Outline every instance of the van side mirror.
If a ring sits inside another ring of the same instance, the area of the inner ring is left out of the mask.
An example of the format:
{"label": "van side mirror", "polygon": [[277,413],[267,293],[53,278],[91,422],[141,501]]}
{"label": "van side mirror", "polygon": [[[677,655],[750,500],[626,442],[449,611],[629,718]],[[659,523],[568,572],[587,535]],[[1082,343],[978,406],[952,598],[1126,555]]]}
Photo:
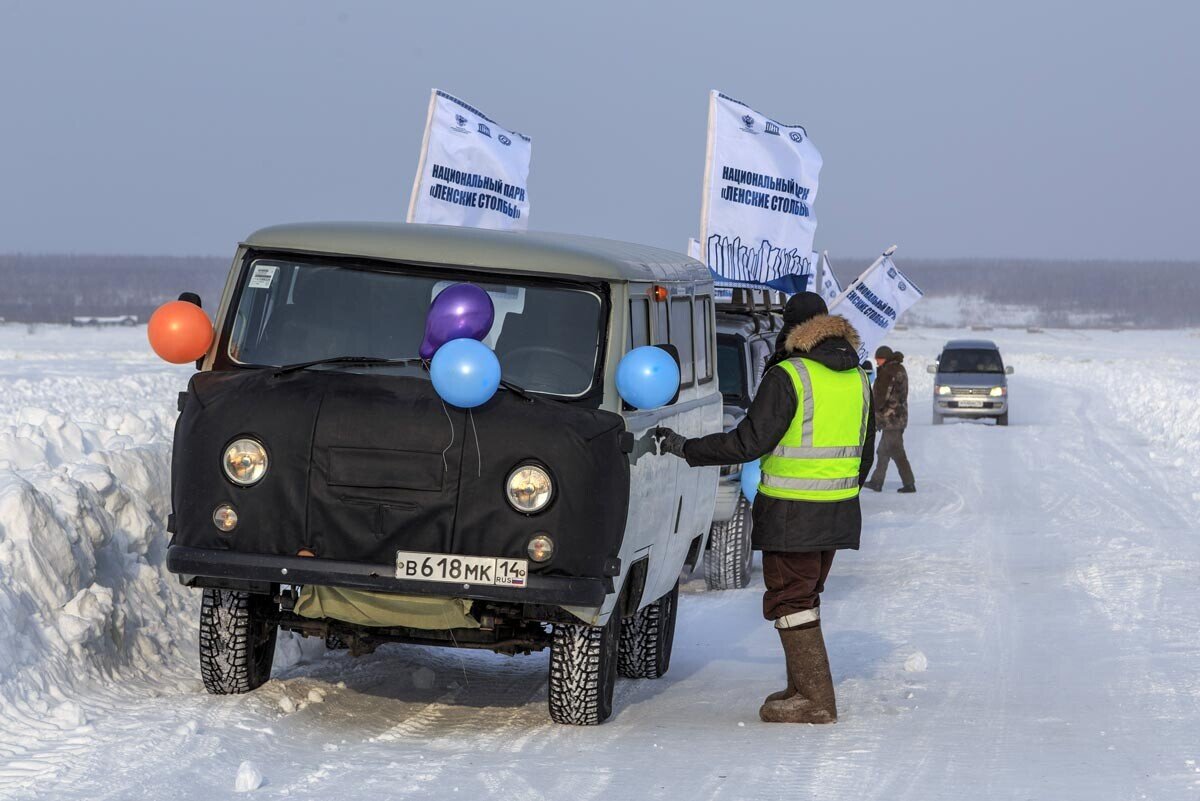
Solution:
{"label": "van side mirror", "polygon": [[938,370],[937,362],[933,364],[927,365],[926,371],[930,374],[936,374]]}
{"label": "van side mirror", "polygon": [[[179,295],[178,300],[193,304],[198,307],[203,309],[200,294],[193,292],[184,292]],[[196,360],[195,365],[196,369],[200,370],[204,360],[203,356]]]}
{"label": "van side mirror", "polygon": [[1005,367],[1005,374],[1007,375],[1011,375],[1014,373],[1014,369],[1011,365]]}

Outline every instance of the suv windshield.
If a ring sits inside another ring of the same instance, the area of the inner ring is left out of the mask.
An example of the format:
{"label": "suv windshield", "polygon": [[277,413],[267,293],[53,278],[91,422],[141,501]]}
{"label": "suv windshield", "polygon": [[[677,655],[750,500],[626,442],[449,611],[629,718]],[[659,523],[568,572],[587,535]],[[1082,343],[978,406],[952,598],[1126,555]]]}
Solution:
{"label": "suv windshield", "polygon": [[743,348],[741,342],[735,337],[718,336],[717,351],[717,362],[719,385],[720,391],[726,400],[742,400],[746,395],[746,377],[743,362]]}
{"label": "suv windshield", "polygon": [[[226,352],[236,364],[260,366],[281,366],[345,356],[402,359],[416,357],[423,337],[427,310],[436,294],[460,280],[398,272],[300,263],[273,259],[255,259],[241,277],[243,286]],[[489,293],[495,306],[495,321],[485,343],[496,351],[505,380],[531,391],[571,397],[586,394],[593,384],[600,347],[602,302],[596,292],[555,286],[473,282]],[[425,375],[421,366],[375,368],[412,375]],[[329,365],[321,369],[357,369],[343,365]]]}
{"label": "suv windshield", "polygon": [[944,351],[938,364],[938,371],[944,373],[1004,373],[1004,368],[998,351],[986,349],[954,349]]}

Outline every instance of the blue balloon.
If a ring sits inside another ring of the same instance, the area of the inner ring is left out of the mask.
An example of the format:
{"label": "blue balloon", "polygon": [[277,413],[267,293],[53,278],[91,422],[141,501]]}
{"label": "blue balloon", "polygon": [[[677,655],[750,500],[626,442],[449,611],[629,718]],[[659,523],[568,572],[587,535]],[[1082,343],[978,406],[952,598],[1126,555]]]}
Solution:
{"label": "blue balloon", "polygon": [[671,355],[662,349],[654,346],[641,346],[629,351],[618,364],[616,375],[616,383],[619,394],[627,403],[637,409],[654,409],[667,404],[678,392],[680,381],[679,367]]}
{"label": "blue balloon", "polygon": [[487,402],[497,391],[501,376],[500,364],[494,352],[480,341],[466,338],[458,338],[441,345],[435,353],[430,364],[430,376],[435,389],[441,398],[451,405],[461,408],[472,408]]}
{"label": "blue balloon", "polygon": [[761,481],[761,463],[758,459],[744,464],[741,473],[740,482],[742,493],[750,503],[753,503],[757,494],[759,485]]}

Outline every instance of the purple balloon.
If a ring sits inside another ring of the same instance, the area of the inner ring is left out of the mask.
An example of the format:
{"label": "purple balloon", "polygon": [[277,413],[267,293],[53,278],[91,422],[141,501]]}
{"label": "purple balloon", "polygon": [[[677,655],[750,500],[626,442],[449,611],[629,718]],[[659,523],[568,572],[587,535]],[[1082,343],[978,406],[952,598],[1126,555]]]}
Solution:
{"label": "purple balloon", "polygon": [[494,321],[494,304],[486,291],[472,284],[462,283],[447,287],[435,297],[427,315],[425,334],[419,350],[420,358],[430,359],[443,344],[454,339],[467,338],[482,341],[490,330]]}

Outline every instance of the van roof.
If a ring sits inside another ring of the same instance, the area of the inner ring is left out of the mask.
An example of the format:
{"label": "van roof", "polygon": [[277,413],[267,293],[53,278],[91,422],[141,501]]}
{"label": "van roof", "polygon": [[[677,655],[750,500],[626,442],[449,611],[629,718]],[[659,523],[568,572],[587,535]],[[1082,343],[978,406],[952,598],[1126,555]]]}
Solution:
{"label": "van roof", "polygon": [[971,349],[975,349],[998,350],[998,347],[993,341],[978,339],[949,340],[944,346],[944,350]]}
{"label": "van roof", "polygon": [[462,227],[384,222],[324,222],[277,225],[257,230],[242,243],[251,248],[314,254],[325,254],[435,265],[449,265],[501,272],[554,274],[560,276],[594,278],[617,282],[640,281],[679,282],[710,281],[711,275],[705,266],[681,253],[619,241],[564,234],[537,232],[504,232]]}

